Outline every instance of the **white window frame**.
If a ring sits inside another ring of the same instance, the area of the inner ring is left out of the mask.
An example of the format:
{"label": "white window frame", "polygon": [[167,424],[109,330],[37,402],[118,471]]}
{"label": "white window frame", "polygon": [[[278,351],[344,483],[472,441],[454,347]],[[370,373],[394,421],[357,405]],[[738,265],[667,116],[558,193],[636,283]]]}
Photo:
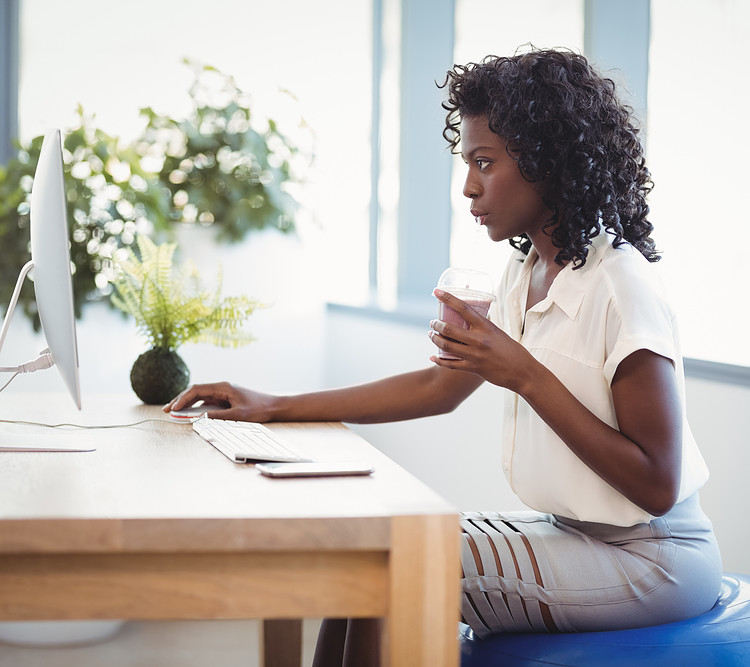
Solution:
{"label": "white window frame", "polygon": [[0,100],[5,101],[0,107],[0,163],[5,164],[15,154],[14,141],[18,134],[18,84],[19,62],[19,0],[4,0],[0,5]]}

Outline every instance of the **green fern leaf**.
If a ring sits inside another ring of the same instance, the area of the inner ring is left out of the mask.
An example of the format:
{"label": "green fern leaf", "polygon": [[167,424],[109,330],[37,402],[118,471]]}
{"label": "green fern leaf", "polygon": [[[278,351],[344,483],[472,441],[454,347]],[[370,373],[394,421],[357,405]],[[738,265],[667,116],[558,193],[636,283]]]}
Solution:
{"label": "green fern leaf", "polygon": [[137,255],[131,247],[118,261],[118,274],[113,283],[115,290],[111,297],[112,303],[118,308],[134,317],[137,329],[145,336],[152,346],[174,350],[186,342],[204,342],[225,347],[236,347],[250,343],[255,339],[242,328],[248,318],[261,304],[244,296],[221,298],[222,275],[220,270],[214,289],[205,289],[197,269],[190,261],[176,268],[173,262],[177,244],[167,243],[156,245],[149,237],[140,235],[136,238]]}

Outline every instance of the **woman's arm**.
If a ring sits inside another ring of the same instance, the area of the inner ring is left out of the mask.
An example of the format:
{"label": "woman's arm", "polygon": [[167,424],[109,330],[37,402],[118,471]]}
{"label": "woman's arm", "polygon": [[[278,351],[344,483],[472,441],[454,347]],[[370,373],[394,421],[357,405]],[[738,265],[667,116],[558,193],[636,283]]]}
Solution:
{"label": "woman's arm", "polygon": [[433,322],[433,341],[440,348],[463,357],[463,361],[446,361],[433,356],[432,361],[440,366],[476,373],[489,382],[508,388],[522,396],[537,413],[581,460],[633,503],[655,516],[662,515],[674,505],[679,491],[682,443],[682,412],[672,361],[647,350],[636,351],[621,362],[612,381],[611,389],[619,430],[606,424],[580,403],[555,375],[539,362],[521,345],[511,339],[501,330],[449,295],[440,298],[460,312],[472,328],[463,330],[438,321]]}
{"label": "woman's arm", "polygon": [[679,490],[681,463],[682,415],[671,361],[647,350],[639,350],[626,357],[619,365],[612,383],[612,393],[619,430],[606,425],[581,404],[548,369],[537,362],[529,365],[529,371],[519,388],[519,393],[580,459],[612,486],[638,506],[655,516],[663,515],[675,504]]}
{"label": "woman's arm", "polygon": [[483,381],[474,374],[453,371],[435,366],[421,370],[394,376],[373,382],[344,388],[289,396],[278,396],[245,389],[225,382],[191,386],[163,407],[164,411],[177,410],[189,406],[200,400],[221,407],[208,412],[209,417],[263,422],[274,421],[342,421],[352,423],[376,423],[404,420],[450,412],[475,390]]}

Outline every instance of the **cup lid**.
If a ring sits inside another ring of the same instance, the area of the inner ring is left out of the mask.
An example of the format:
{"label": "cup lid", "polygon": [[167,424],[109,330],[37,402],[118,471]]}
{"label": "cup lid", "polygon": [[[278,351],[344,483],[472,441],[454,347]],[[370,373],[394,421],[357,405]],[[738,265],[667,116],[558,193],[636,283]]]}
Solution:
{"label": "cup lid", "polygon": [[438,281],[438,287],[455,295],[461,297],[461,295],[468,296],[481,295],[491,300],[495,300],[492,278],[488,273],[473,269],[452,267],[445,270]]}

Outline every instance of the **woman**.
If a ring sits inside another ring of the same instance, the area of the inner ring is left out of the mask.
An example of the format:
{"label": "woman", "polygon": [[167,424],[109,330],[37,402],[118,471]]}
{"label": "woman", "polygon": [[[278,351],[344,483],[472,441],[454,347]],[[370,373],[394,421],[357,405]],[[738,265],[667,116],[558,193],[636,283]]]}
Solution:
{"label": "woman", "polygon": [[[463,618],[479,636],[508,631],[581,631],[625,628],[662,623],[699,614],[712,607],[719,593],[721,561],[710,523],[701,510],[697,493],[708,473],[686,422],[682,363],[674,317],[652,264],[658,260],[645,198],[652,186],[629,110],[617,100],[612,82],[598,75],[581,55],[559,50],[538,50],[454,68],[447,75],[446,140],[469,166],[464,188],[473,215],[494,241],[510,240],[515,249],[499,290],[499,315],[493,322],[479,316],[464,302],[436,289],[436,297],[464,317],[468,329],[433,320],[430,335],[435,345],[459,360],[432,356],[432,367],[349,388],[292,396],[272,396],[222,384],[191,387],[164,408],[178,409],[201,399],[227,406],[211,416],[258,421],[335,420],[357,423],[394,421],[450,412],[485,381],[506,389],[502,463],[511,487],[533,511],[517,513],[467,513],[462,516]],[[317,665],[364,664],[377,658],[376,622],[326,621],[319,640]]]}

